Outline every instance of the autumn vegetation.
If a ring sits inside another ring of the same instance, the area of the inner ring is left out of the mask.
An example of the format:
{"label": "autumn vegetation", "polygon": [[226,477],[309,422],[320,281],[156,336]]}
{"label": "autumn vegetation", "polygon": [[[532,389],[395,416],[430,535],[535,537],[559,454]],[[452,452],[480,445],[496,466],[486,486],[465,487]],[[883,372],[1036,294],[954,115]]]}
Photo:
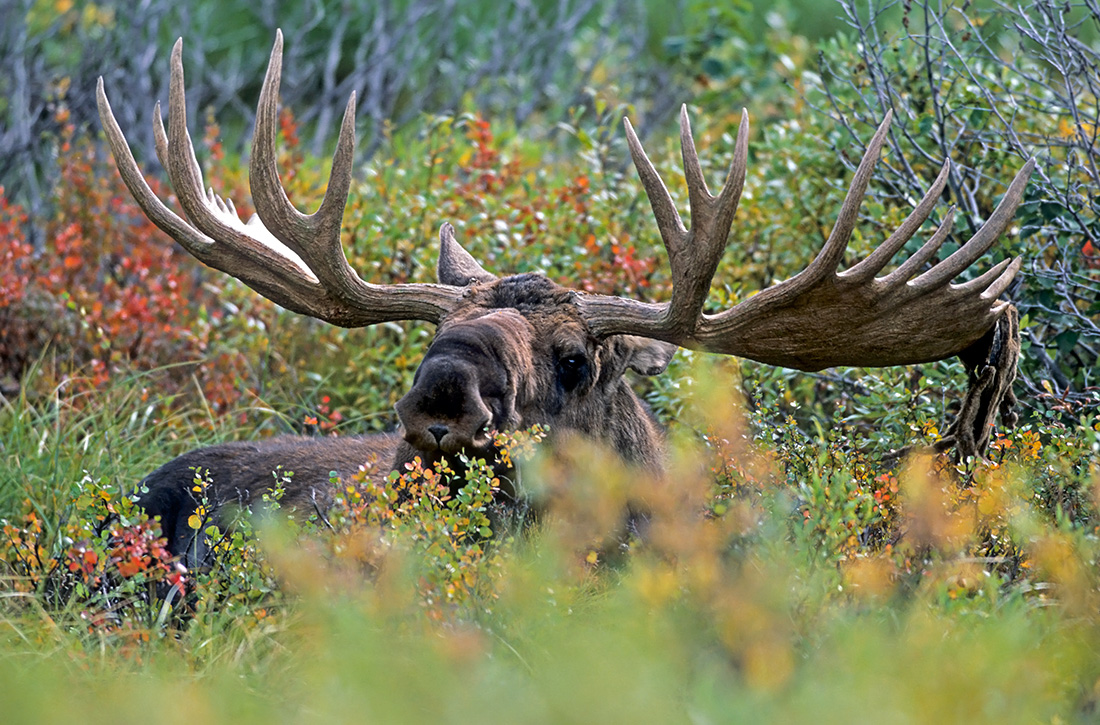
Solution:
{"label": "autumn vegetation", "polygon": [[[0,701],[4,722],[183,720],[715,722],[1093,722],[1100,705],[1100,400],[1094,378],[1099,311],[1097,87],[1088,81],[1100,20],[1095,2],[1029,10],[1035,38],[1020,30],[1015,10],[979,23],[969,6],[935,13],[916,2],[894,6],[877,19],[838,3],[850,26],[822,38],[790,14],[710,13],[687,1],[679,28],[654,40],[650,69],[686,93],[712,188],[729,161],[741,106],[754,118],[748,176],[730,247],[714,280],[713,304],[741,298],[804,267],[827,236],[851,171],[892,93],[898,131],[851,242],[861,257],[904,217],[947,153],[961,166],[957,241],[989,210],[1030,153],[1042,161],[1016,225],[979,271],[1012,254],[1029,259],[1010,295],[1024,314],[1019,426],[998,432],[983,461],[922,453],[950,424],[967,381],[960,363],[804,374],[681,351],[664,376],[634,382],[671,434],[667,476],[642,476],[583,440],[550,452],[539,429],[500,435],[501,454],[522,462],[524,489],[539,511],[494,503],[493,461],[469,463],[465,488],[451,496],[446,471],[411,466],[380,487],[367,476],[340,483],[334,509],[296,518],[278,504],[293,469],[275,471],[263,512],[221,529],[206,506],[190,522],[209,536],[216,553],[212,567],[190,572],[169,556],[158,528],[130,500],[142,477],[173,456],[200,445],[294,431],[321,436],[388,430],[432,330],[413,323],[344,331],[286,312],[191,258],[147,221],[123,187],[96,126],[57,83],[35,172],[50,183],[44,196],[0,176]],[[630,113],[665,178],[679,178],[673,115],[635,100],[639,69],[623,70],[624,54],[587,45],[595,19],[585,14],[572,52],[597,59],[575,95],[542,98],[525,114],[473,89],[449,108],[427,108],[378,127],[359,167],[343,224],[349,261],[371,282],[432,281],[438,225],[449,220],[473,255],[496,274],[539,270],[571,287],[661,301],[671,285],[662,247],[625,149],[620,118]],[[192,132],[208,182],[248,214],[247,151],[232,110],[192,114]],[[300,120],[297,103],[282,114],[283,185],[302,208],[320,200],[329,160],[312,145],[317,117]],[[58,56],[69,33],[111,32],[109,5],[32,2],[25,11],[31,40]],[[1080,44],[1077,66],[1043,55],[1068,36]],[[649,512],[644,537],[623,530],[626,509]],[[937,27],[957,52],[937,55],[923,30]],[[201,501],[212,474],[198,470],[192,491]],[[154,174],[149,183],[167,200],[172,193]]]}

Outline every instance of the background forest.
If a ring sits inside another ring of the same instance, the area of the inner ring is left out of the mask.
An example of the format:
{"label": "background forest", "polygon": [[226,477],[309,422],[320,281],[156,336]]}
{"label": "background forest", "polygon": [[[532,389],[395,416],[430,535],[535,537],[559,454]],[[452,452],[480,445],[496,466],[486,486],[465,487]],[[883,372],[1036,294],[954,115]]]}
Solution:
{"label": "background forest", "polygon": [[[1094,722],[1100,707],[1100,394],[1094,374],[1100,354],[1100,7],[1095,0],[1026,4],[790,0],[761,6],[681,0],[393,0],[374,2],[12,0],[0,4],[0,694],[5,721],[131,721],[154,712],[164,720],[588,721]],[[551,511],[532,525],[494,509],[492,472],[474,465],[463,493],[448,498],[436,471],[410,470],[390,489],[348,484],[328,518],[302,522],[280,514],[276,500],[293,470],[272,478],[272,515],[221,531],[199,516],[219,548],[209,571],[182,571],[129,499],[143,475],[196,445],[294,432],[328,436],[388,429],[433,330],[415,322],[343,331],[285,311],[191,258],[146,220],[123,186],[101,136],[93,89],[101,75],[118,119],[159,196],[172,199],[153,151],[152,105],[167,98],[169,49],[182,35],[192,136],[208,183],[248,215],[247,153],[256,100],[276,27],[286,35],[280,124],[283,184],[301,209],[321,200],[339,120],[349,93],[358,93],[359,162],[342,229],[349,262],[371,283],[433,280],[439,224],[453,222],[464,247],[496,274],[541,271],[567,286],[660,302],[671,290],[666,256],[626,148],[621,119],[628,115],[685,211],[675,117],[686,102],[712,189],[728,167],[742,107],[752,118],[746,191],[709,299],[716,309],[799,272],[826,239],[864,145],[889,109],[895,122],[845,262],[861,259],[897,227],[949,157],[953,175],[927,230],[959,207],[942,259],[980,227],[1027,158],[1039,160],[1014,227],[962,280],[1020,254],[1025,265],[1007,295],[1021,311],[1020,424],[998,432],[984,461],[892,453],[937,442],[956,414],[967,381],[961,363],[806,374],[681,350],[664,376],[633,380],[674,440],[667,481],[651,481],[584,446],[551,457],[539,452],[537,429],[503,440]],[[623,548],[616,534],[626,502],[640,500],[653,512],[650,535]]]}

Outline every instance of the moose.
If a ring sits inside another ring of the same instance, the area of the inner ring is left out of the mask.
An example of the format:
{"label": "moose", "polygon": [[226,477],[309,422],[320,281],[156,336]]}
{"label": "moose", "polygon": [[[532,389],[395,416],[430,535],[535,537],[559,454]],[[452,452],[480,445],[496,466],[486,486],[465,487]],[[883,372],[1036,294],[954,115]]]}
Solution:
{"label": "moose", "polygon": [[[329,505],[331,470],[346,478],[370,458],[384,463],[383,474],[419,457],[426,465],[461,452],[481,457],[493,453],[493,432],[548,425],[552,437],[568,433],[597,440],[632,465],[659,472],[663,463],[664,431],[624,377],[627,368],[644,375],[662,374],[679,346],[806,371],[836,366],[888,366],[933,362],[960,355],[971,383],[958,418],[941,445],[971,456],[984,451],[996,413],[1010,426],[1014,421],[1012,390],[1019,348],[1016,309],[1000,298],[1020,269],[1021,259],[1005,260],[967,282],[951,283],[987,251],[1012,221],[1034,163],[1027,161],[990,217],[968,242],[940,262],[933,259],[954,224],[952,208],[927,242],[892,271],[877,277],[930,216],[948,181],[949,160],[907,219],[868,256],[842,271],[838,271],[892,119],[889,112],[870,140],[825,246],[804,271],[720,312],[705,313],[704,306],[739,204],[747,167],[748,113],[743,110],[727,179],[717,195],[710,192],[701,168],[685,106],[680,113],[680,141],[690,209],[690,228],[685,226],[668,191],[629,122],[623,119],[629,148],[667,253],[673,280],[670,301],[653,303],[568,289],[537,273],[496,277],[460,246],[450,223],[441,225],[436,283],[375,284],[362,280],[347,262],[339,235],[351,183],[355,143],[355,93],[346,105],[326,192],[316,213],[304,215],[286,197],[276,164],[277,104],[282,58],[282,34],[277,32],[259,99],[248,172],[255,215],[243,223],[231,202],[206,189],[187,129],[181,38],[172,51],[168,127],[164,128],[159,101],[153,115],[156,150],[187,219],[170,210],[150,189],[113,114],[101,78],[96,89],[100,116],[122,179],[148,218],[200,261],[235,278],[284,308],[343,327],[363,327],[388,321],[419,320],[438,326],[409,390],[396,404],[400,433],[334,438],[283,436],[260,442],[231,442],[187,452],[147,476],[139,503],[150,516],[159,516],[173,554],[187,552],[195,533],[185,523],[197,505],[190,494],[196,468],[210,471],[215,502],[248,502],[269,488],[277,465],[294,471],[283,501],[300,508]],[[516,495],[505,481],[501,496]]]}

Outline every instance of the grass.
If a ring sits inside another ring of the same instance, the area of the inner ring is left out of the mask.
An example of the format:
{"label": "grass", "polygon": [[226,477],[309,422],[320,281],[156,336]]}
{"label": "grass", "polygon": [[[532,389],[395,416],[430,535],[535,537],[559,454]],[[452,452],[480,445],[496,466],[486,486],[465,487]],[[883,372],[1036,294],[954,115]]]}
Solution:
{"label": "grass", "polygon": [[[236,542],[247,555],[207,577],[196,575],[188,604],[164,619],[161,601],[144,595],[152,585],[131,587],[111,605],[78,587],[63,598],[44,583],[31,590],[8,572],[0,592],[0,693],[7,721],[131,721],[154,711],[166,721],[339,721],[634,722],[729,721],[1033,722],[1088,721],[1099,671],[1093,532],[1046,514],[1034,503],[1036,461],[1010,457],[992,471],[1011,472],[1014,488],[998,506],[1027,573],[1012,579],[978,553],[990,530],[981,524],[935,533],[935,522],[977,510],[957,497],[982,477],[938,479],[935,505],[922,504],[913,486],[931,469],[899,469],[903,495],[895,521],[842,504],[865,493],[856,458],[835,460],[825,440],[809,445],[818,475],[791,476],[797,438],[766,442],[758,429],[754,446],[718,453],[730,466],[719,476],[698,462],[714,458],[696,443],[679,443],[669,480],[654,483],[614,469],[599,451],[574,448],[555,459],[553,473],[530,461],[531,479],[553,482],[566,470],[567,489],[554,489],[550,514],[532,530],[499,530],[481,555],[447,558],[425,527],[443,511],[409,509],[389,524],[354,519],[338,537],[317,528],[259,524],[259,543]],[[42,546],[63,556],[79,518],[91,519],[100,490],[113,500],[173,451],[209,441],[210,432],[171,424],[203,412],[183,409],[164,421],[140,411],[149,375],[135,375],[95,392],[99,404],[74,407],[54,400],[9,402],[3,410],[4,464],[0,485],[9,519],[29,507],[43,523]],[[724,441],[750,431],[732,399],[697,383],[683,401],[690,421]],[[625,480],[631,498],[642,497],[652,512],[651,535],[627,556],[604,562],[599,554],[623,502]],[[853,548],[835,533],[852,524],[903,533],[891,546],[871,537]],[[438,572],[458,566],[469,585],[447,600]],[[248,436],[223,420],[214,437]]]}
{"label": "grass", "polygon": [[[586,722],[1090,722],[1100,696],[1097,476],[1100,424],[1089,406],[1057,408],[1052,398],[1032,401],[1020,429],[999,435],[985,462],[955,463],[920,455],[898,463],[883,457],[892,448],[938,440],[962,384],[958,364],[803,375],[681,351],[665,376],[637,382],[673,440],[668,476],[656,481],[617,467],[611,455],[579,443],[526,461],[524,483],[547,499],[548,514],[526,528],[499,517],[491,537],[483,533],[494,483],[488,474],[474,475],[461,499],[444,500],[430,471],[406,472],[403,501],[361,482],[344,491],[327,524],[273,518],[240,523],[209,571],[186,573],[187,598],[166,607],[163,595],[178,571],[158,553],[152,531],[126,499],[144,476],[169,458],[197,446],[302,429],[305,418],[321,433],[385,429],[431,335],[422,325],[386,325],[344,332],[301,321],[172,252],[130,204],[111,168],[70,128],[46,254],[14,244],[5,252],[3,320],[51,320],[52,347],[35,351],[19,397],[0,402],[0,684],[4,722],[187,720]],[[556,145],[528,141],[513,126],[470,113],[433,118],[393,136],[355,184],[344,226],[351,263],[373,282],[429,281],[433,256],[428,245],[442,219],[457,221],[466,247],[498,274],[542,269],[561,282],[649,300],[668,298],[668,274],[642,193],[628,173],[617,119],[626,111],[612,89],[572,115]],[[720,305],[800,270],[816,253],[839,204],[842,170],[798,99],[784,97],[755,121],[746,201],[710,298]],[[733,106],[720,97],[694,121],[705,170],[716,182],[732,151]],[[292,199],[317,201],[326,164],[288,143],[283,160]],[[240,159],[225,158],[212,125],[198,151],[216,170],[208,181],[248,207]],[[871,199],[852,245],[864,253],[904,217],[905,211]],[[644,543],[619,537],[626,504],[643,504],[653,520]],[[655,134],[646,144],[662,172],[675,168],[675,134]],[[0,235],[17,239],[22,216],[0,203]],[[0,345],[39,340],[33,324]],[[684,195],[674,171],[670,192]]]}

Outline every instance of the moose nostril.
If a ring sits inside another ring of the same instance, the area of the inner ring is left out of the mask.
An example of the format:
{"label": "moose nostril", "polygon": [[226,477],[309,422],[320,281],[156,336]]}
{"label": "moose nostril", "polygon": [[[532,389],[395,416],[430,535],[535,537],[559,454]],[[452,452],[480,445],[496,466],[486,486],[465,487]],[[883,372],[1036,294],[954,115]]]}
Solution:
{"label": "moose nostril", "polygon": [[428,431],[432,434],[435,439],[437,444],[441,442],[444,436],[446,436],[449,431],[447,426],[439,424],[435,424],[428,426]]}

